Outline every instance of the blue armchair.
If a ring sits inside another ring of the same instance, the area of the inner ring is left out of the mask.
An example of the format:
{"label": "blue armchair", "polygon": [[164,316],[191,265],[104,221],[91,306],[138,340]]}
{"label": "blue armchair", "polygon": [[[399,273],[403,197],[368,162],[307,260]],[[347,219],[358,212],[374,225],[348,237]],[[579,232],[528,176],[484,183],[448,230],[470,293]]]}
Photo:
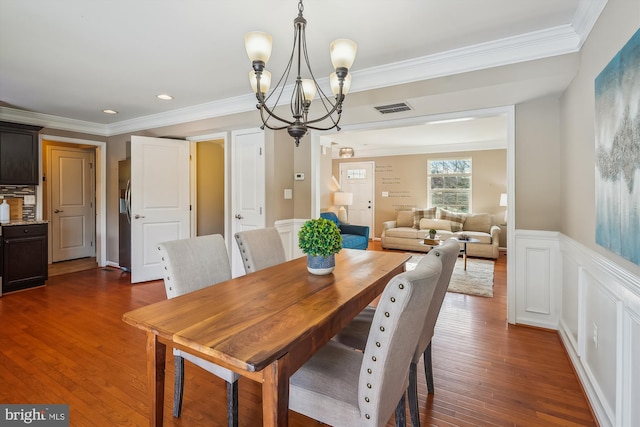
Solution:
{"label": "blue armchair", "polygon": [[343,248],[367,250],[369,237],[369,226],[364,226],[345,224],[341,224],[336,214],[332,212],[324,212],[319,214],[323,218],[333,221],[338,227],[340,229],[343,241]]}

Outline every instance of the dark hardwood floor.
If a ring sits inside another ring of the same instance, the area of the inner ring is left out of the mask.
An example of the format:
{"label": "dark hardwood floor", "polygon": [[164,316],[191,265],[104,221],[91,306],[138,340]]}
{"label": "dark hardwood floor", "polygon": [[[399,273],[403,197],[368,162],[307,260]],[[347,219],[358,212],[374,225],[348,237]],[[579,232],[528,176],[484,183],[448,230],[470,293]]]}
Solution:
{"label": "dark hardwood floor", "polygon": [[[50,277],[45,287],[3,296],[0,300],[0,403],[65,403],[70,405],[70,426],[148,426],[148,408],[144,333],[120,321],[124,312],[165,298],[163,283],[159,281],[130,285],[128,274],[112,268],[93,268],[88,270]],[[487,298],[447,293],[433,340],[435,395],[427,396],[424,375],[419,375],[420,408],[422,426],[596,426],[580,385],[556,332],[510,325],[506,321],[506,257],[503,253],[495,264],[494,298]],[[222,381],[191,365],[186,365],[185,396],[182,418],[171,417],[173,378],[172,358],[168,356],[164,426],[226,426],[225,387]],[[255,426],[261,423],[259,384],[240,379],[240,426]],[[291,411],[289,424],[296,427],[320,425]],[[372,249],[379,250],[379,244],[373,243]]]}

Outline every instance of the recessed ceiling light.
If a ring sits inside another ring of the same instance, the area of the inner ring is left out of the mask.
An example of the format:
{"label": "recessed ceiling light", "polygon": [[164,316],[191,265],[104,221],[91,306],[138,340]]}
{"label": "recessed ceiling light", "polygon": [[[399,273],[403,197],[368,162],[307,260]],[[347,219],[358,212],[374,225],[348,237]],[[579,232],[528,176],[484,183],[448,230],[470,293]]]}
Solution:
{"label": "recessed ceiling light", "polygon": [[110,109],[105,109],[104,108],[103,113],[110,114],[118,114],[118,112],[114,110]]}
{"label": "recessed ceiling light", "polygon": [[166,94],[161,94],[157,95],[157,98],[163,100],[171,100],[174,98],[170,95]]}

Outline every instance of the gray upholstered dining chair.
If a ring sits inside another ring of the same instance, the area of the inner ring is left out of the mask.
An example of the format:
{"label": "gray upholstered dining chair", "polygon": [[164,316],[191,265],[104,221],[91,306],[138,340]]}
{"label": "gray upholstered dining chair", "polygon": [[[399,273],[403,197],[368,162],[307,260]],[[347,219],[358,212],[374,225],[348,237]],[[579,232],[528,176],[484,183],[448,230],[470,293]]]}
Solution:
{"label": "gray upholstered dining chair", "polygon": [[234,235],[241,255],[244,268],[246,274],[279,264],[287,261],[283,243],[276,228],[272,227],[255,229],[238,232]]}
{"label": "gray upholstered dining chair", "polygon": [[[460,250],[457,240],[449,239],[442,245],[431,250],[420,262],[430,258],[438,258],[443,266],[434,294],[422,323],[423,324],[412,361],[410,367],[409,401],[412,425],[419,426],[419,415],[417,397],[417,364],[423,356],[426,381],[429,395],[434,393],[434,386],[432,366],[431,342],[439,313],[450,282],[451,276]],[[375,307],[368,306],[333,339],[348,346],[362,350],[365,346],[375,311]]]}
{"label": "gray upholstered dining chair", "polygon": [[[226,245],[222,236],[217,234],[160,243],[158,247],[164,269],[163,276],[167,297],[172,298],[216,284],[223,281],[231,279],[231,270]],[[184,383],[184,359],[185,359],[226,381],[227,389],[228,426],[238,426],[238,390],[237,386],[238,374],[181,350],[173,348],[173,352],[175,363],[174,396],[173,417],[179,417],[181,412]]]}
{"label": "gray upholstered dining chair", "polygon": [[414,270],[398,274],[386,285],[374,314],[364,351],[357,351],[336,341],[330,341],[290,377],[290,409],[332,426],[384,426],[395,411],[397,426],[405,426],[405,395],[408,385],[409,366],[415,351],[415,345],[421,331],[413,325],[423,322],[443,266],[436,257],[425,257]]}

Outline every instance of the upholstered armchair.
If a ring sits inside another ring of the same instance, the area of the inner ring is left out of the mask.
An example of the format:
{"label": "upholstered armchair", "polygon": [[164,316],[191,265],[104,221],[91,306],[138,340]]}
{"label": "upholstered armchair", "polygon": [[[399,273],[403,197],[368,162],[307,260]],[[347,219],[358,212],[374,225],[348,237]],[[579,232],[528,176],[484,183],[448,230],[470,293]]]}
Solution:
{"label": "upholstered armchair", "polygon": [[343,241],[343,248],[367,250],[369,241],[369,226],[364,226],[348,224],[344,224],[340,222],[336,214],[332,212],[324,212],[319,215],[323,218],[333,221],[339,227]]}

